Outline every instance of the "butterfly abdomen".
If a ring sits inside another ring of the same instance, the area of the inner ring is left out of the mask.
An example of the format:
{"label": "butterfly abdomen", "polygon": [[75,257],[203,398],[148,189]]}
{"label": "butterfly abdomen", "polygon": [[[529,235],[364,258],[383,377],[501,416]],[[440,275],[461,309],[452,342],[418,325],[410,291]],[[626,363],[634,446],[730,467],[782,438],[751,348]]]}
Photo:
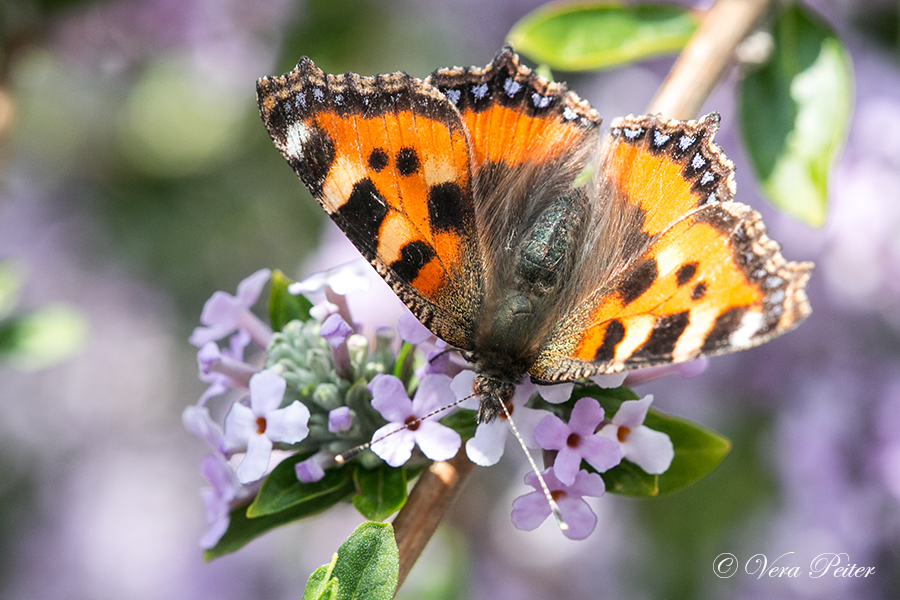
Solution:
{"label": "butterfly abdomen", "polygon": [[476,347],[476,369],[481,376],[482,418],[494,418],[499,397],[520,381],[536,359],[542,342],[553,320],[551,316],[559,310],[560,290],[571,278],[577,249],[583,236],[585,217],[585,205],[579,192],[574,190],[553,200],[528,224],[523,224],[516,240],[510,244],[500,264],[495,265],[496,280],[501,284],[494,288],[485,309],[484,327],[479,332]]}

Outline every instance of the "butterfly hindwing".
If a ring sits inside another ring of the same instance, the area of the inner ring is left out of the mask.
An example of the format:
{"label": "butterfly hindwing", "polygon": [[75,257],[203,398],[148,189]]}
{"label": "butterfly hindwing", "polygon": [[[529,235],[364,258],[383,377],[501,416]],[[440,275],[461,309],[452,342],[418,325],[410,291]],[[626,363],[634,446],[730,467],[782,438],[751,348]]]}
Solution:
{"label": "butterfly hindwing", "polygon": [[630,117],[614,121],[604,160],[600,192],[620,214],[630,208],[638,217],[621,237],[634,239],[636,250],[608,280],[600,281],[585,301],[555,328],[529,372],[536,378],[553,381],[692,359],[744,349],[764,342],[798,325],[810,312],[804,289],[813,265],[786,261],[777,244],[769,238],[757,212],[733,200],[733,167],[712,140],[718,119],[712,117],[682,123],[653,117]]}
{"label": "butterfly hindwing", "polygon": [[319,203],[420,320],[442,338],[462,349],[472,346],[472,326],[481,307],[484,284],[473,202],[470,148],[466,130],[452,104],[434,88],[403,73],[364,78],[354,74],[326,75],[304,56],[293,71],[281,77],[261,78],[257,84],[260,112],[274,143]]}

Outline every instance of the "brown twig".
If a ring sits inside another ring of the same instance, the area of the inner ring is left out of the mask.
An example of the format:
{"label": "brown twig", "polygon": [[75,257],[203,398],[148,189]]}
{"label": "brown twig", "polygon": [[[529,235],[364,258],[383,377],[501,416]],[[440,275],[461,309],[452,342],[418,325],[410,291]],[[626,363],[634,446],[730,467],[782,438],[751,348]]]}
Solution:
{"label": "brown twig", "polygon": [[[673,67],[648,109],[650,113],[660,112],[671,118],[687,119],[695,115],[732,59],[735,48],[751,30],[772,0],[719,0],[706,14],[700,27]],[[407,502],[393,523],[400,556],[400,574],[397,589],[401,585],[434,532],[473,466],[462,449],[455,458],[446,462],[433,463],[419,479],[411,493]]]}
{"label": "brown twig", "polygon": [[465,450],[463,447],[456,456],[449,461],[433,463],[420,477],[403,508],[393,522],[394,532],[398,544],[400,568],[397,589],[399,589],[415,562],[434,533],[449,505],[463,482],[474,466],[466,456]]}
{"label": "brown twig", "polygon": [[731,61],[736,47],[752,30],[773,0],[719,0],[707,11],[698,30],[679,57],[647,109],[649,114],[660,113],[669,118],[680,119],[689,119],[694,117]]}

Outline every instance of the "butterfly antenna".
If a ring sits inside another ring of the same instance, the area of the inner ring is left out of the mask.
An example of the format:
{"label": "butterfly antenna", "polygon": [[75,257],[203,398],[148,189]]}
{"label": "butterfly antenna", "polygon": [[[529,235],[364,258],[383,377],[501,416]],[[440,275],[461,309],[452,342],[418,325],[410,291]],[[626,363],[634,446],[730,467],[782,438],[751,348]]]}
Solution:
{"label": "butterfly antenna", "polygon": [[509,411],[504,402],[500,402],[509,424],[514,435],[524,452],[528,460],[533,471],[536,475],[558,526],[561,531],[566,531],[570,528],[563,518],[558,505],[553,498],[548,486],[545,481],[536,463],[519,432],[513,420]]}
{"label": "butterfly antenna", "polygon": [[476,394],[472,394],[447,405],[441,407],[398,428],[378,438],[350,449],[334,457],[335,462],[342,464],[358,455],[369,448],[374,444],[402,431],[410,428],[433,416],[438,414],[476,396]]}

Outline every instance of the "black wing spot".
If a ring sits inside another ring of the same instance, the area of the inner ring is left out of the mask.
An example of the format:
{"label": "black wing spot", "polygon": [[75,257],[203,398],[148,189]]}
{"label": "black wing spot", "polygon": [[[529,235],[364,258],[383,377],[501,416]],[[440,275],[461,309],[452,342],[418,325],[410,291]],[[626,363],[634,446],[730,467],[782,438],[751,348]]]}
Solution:
{"label": "black wing spot", "polygon": [[428,206],[429,222],[432,230],[445,231],[455,230],[459,232],[465,232],[464,215],[463,209],[466,204],[466,197],[459,185],[454,182],[450,181],[439,184],[430,187],[428,194]]}
{"label": "black wing spot", "polygon": [[604,332],[604,336],[602,344],[597,350],[594,357],[594,362],[611,362],[615,357],[615,352],[617,345],[625,338],[625,328],[621,321],[617,320],[613,320],[608,323]]}
{"label": "black wing spot", "polygon": [[401,176],[408,176],[412,175],[418,171],[420,167],[420,162],[416,151],[412,148],[403,148],[397,153],[396,162],[397,170]]}
{"label": "black wing spot", "polygon": [[678,340],[690,322],[689,311],[682,311],[659,319],[647,340],[635,352],[626,363],[643,362],[642,360],[633,361],[633,359],[647,359],[669,357],[673,352]]}
{"label": "black wing spot", "polygon": [[386,201],[380,193],[372,180],[368,178],[364,178],[356,183],[347,202],[341,206],[335,214],[340,220],[347,223],[351,231],[359,235],[361,240],[352,240],[357,246],[361,244],[370,245],[376,239],[381,226],[389,211]]}
{"label": "black wing spot", "polygon": [[618,291],[621,295],[624,304],[628,305],[639,297],[651,287],[658,276],[658,268],[656,260],[653,257],[644,261],[637,263],[628,273],[625,280],[621,284]]}
{"label": "black wing spot", "polygon": [[680,287],[689,282],[695,276],[698,264],[696,261],[691,263],[687,263],[683,265],[677,270],[676,275],[677,285]]}
{"label": "black wing spot", "polygon": [[332,140],[327,132],[317,127],[311,127],[308,139],[303,143],[300,155],[296,157],[288,157],[289,164],[315,197],[320,197],[324,183],[335,159],[335,148]]}
{"label": "black wing spot", "polygon": [[374,148],[370,154],[368,160],[368,166],[377,173],[382,171],[388,164],[389,158],[386,152],[380,148]]}
{"label": "black wing spot", "polygon": [[405,244],[401,250],[401,258],[391,263],[390,267],[399,278],[407,282],[412,282],[418,275],[419,271],[435,257],[435,253],[433,249],[423,241],[418,240]]}
{"label": "black wing spot", "polygon": [[707,336],[702,347],[701,351],[705,353],[713,352],[725,345],[726,345],[731,334],[739,328],[743,316],[746,311],[746,307],[735,307],[726,311],[718,316],[713,327]]}
{"label": "black wing spot", "polygon": [[694,287],[692,291],[691,296],[692,300],[697,301],[701,299],[705,296],[707,289],[707,284],[704,282],[698,282]]}

